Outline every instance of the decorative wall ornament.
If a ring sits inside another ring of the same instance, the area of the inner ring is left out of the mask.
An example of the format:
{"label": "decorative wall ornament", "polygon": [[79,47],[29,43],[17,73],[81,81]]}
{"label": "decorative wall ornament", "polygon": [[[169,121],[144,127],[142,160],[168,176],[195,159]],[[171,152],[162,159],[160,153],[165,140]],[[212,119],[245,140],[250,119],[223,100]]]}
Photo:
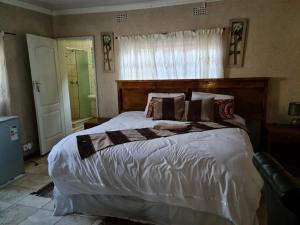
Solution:
{"label": "decorative wall ornament", "polygon": [[114,72],[115,63],[114,58],[114,33],[112,32],[102,32],[101,35],[102,46],[103,56],[103,64],[104,72]]}
{"label": "decorative wall ornament", "polygon": [[242,67],[243,65],[246,40],[248,21],[248,19],[232,19],[231,21],[230,19],[229,42],[228,59],[228,63],[230,67]]}

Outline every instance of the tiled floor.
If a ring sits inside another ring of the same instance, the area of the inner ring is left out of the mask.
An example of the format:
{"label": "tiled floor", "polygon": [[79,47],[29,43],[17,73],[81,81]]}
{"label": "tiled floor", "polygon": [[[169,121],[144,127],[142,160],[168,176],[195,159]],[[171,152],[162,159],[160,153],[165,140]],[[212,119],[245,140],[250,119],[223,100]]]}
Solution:
{"label": "tiled floor", "polygon": [[[98,225],[102,219],[93,216],[75,215],[77,214],[60,217],[52,216],[54,207],[53,201],[49,198],[38,197],[30,194],[47,184],[52,180],[48,175],[47,161],[46,157],[34,159],[25,163],[25,169],[26,175],[18,180],[4,187],[0,188],[0,225],[77,225]],[[35,164],[36,161],[38,165]]]}

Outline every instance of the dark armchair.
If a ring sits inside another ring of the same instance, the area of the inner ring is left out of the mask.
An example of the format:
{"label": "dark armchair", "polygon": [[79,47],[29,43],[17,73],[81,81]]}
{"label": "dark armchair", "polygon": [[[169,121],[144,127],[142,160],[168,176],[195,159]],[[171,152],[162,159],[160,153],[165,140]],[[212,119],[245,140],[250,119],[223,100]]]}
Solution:
{"label": "dark armchair", "polygon": [[255,166],[258,170],[264,180],[265,184],[264,195],[266,202],[268,222],[268,225],[300,225],[300,180],[295,178],[291,175],[273,158],[269,154],[261,152],[257,152],[253,158],[253,162]]}

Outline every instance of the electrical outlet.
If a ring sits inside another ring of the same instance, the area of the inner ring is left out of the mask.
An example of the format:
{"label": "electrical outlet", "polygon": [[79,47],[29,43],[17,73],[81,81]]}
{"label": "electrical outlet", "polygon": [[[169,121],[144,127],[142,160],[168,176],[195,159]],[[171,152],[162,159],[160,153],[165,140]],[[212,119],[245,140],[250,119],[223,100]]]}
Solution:
{"label": "electrical outlet", "polygon": [[30,141],[27,145],[28,146],[28,150],[31,150],[33,145],[32,144]]}
{"label": "electrical outlet", "polygon": [[23,150],[24,152],[29,151],[32,149],[33,145],[30,141],[29,143],[23,145]]}
{"label": "electrical outlet", "polygon": [[29,150],[27,144],[23,145],[23,151],[25,152]]}

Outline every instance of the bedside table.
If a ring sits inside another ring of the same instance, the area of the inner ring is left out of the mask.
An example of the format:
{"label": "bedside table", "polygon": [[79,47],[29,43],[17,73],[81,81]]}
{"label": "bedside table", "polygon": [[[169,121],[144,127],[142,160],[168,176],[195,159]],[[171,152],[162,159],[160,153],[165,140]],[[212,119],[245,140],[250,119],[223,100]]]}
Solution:
{"label": "bedside table", "polygon": [[300,176],[300,127],[296,127],[291,125],[285,124],[267,124],[266,131],[266,151],[279,161],[289,171],[294,175]]}
{"label": "bedside table", "polygon": [[84,123],[84,129],[88,129],[99,125],[106,122],[112,118],[98,117],[97,118],[93,118],[85,122]]}

